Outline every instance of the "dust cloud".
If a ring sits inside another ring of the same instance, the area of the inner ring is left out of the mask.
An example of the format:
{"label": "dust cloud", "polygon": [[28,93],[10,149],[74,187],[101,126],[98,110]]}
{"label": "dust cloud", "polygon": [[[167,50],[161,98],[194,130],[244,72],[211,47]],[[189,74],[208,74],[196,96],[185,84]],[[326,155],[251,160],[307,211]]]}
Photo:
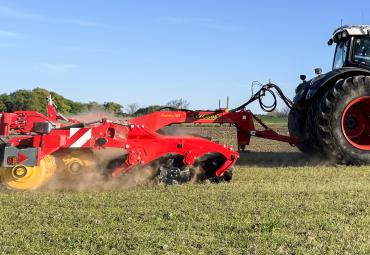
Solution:
{"label": "dust cloud", "polygon": [[[59,168],[56,175],[43,187],[39,190],[50,191],[107,191],[126,190],[135,187],[153,185],[155,184],[155,177],[158,173],[158,169],[152,166],[136,167],[124,173],[119,177],[111,177],[110,171],[107,167],[109,163],[120,158],[122,164],[125,159],[127,152],[121,148],[116,148],[114,149],[108,148],[106,149],[98,150],[94,151],[94,159],[97,163],[92,167],[85,169],[79,173],[75,174],[68,173],[66,169]],[[110,113],[100,110],[93,110],[67,117],[85,123],[100,120],[104,118],[114,121],[120,121],[122,122],[128,119],[117,117]]]}
{"label": "dust cloud", "polygon": [[66,117],[79,121],[80,122],[88,123],[86,122],[98,121],[104,118],[107,119],[114,121],[125,121],[129,119],[129,117],[127,118],[118,117],[113,114],[109,112],[97,109],[95,110],[87,111],[80,113],[76,115],[71,115]]}
{"label": "dust cloud", "polygon": [[142,168],[138,168],[132,169],[126,173],[119,177],[114,178],[105,176],[98,171],[87,171],[78,175],[72,175],[65,177],[60,175],[56,175],[51,181],[39,190],[48,191],[76,191],[80,192],[85,191],[120,191],[127,190],[131,188],[143,186],[149,186],[157,184],[154,178],[156,175],[156,170],[151,167],[144,167]]}
{"label": "dust cloud", "polygon": [[117,162],[118,165],[124,162],[127,152],[121,149],[103,149],[95,151],[93,157],[96,163],[87,167],[76,173],[70,173],[67,169],[59,168],[56,175],[42,188],[42,190],[53,191],[58,191],[62,190],[69,191],[107,191],[124,190],[139,186],[147,186],[155,183],[155,177],[158,173],[156,166],[145,166],[133,168],[126,172],[119,177],[111,177],[112,168],[108,166],[112,162]]}

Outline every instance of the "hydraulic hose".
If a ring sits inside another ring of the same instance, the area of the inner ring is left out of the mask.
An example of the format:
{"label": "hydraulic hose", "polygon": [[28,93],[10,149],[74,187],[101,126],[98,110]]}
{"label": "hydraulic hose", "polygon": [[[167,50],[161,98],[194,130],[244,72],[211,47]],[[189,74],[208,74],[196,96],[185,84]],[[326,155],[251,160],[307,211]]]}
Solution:
{"label": "hydraulic hose", "polygon": [[[277,106],[277,96],[281,98],[288,108],[292,109],[293,102],[287,97],[284,94],[280,87],[275,84],[271,83],[266,83],[268,84],[263,85],[259,82],[256,81],[252,83],[252,96],[247,102],[236,108],[231,110],[231,112],[239,111],[240,110],[245,109],[246,106],[255,101],[258,100],[260,106],[263,111],[267,112],[271,112],[275,110]],[[272,95],[273,100],[272,104],[268,105],[263,102],[263,97],[264,97],[268,94]],[[253,90],[256,85],[261,86],[261,87],[255,94]]]}

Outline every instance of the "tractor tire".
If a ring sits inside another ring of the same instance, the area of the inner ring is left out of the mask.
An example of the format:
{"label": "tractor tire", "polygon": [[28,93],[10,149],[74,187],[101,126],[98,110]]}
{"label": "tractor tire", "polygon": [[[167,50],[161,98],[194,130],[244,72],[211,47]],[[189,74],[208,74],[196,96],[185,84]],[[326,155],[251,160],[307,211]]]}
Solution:
{"label": "tractor tire", "polygon": [[308,125],[307,121],[308,117],[308,113],[307,112],[303,112],[296,110],[291,110],[288,117],[288,127],[290,136],[294,137],[294,138],[298,139],[298,144],[296,145],[298,149],[304,153],[311,154],[316,153],[317,151],[317,147],[316,142],[312,140],[312,136],[310,130],[308,129]]}
{"label": "tractor tire", "polygon": [[307,132],[309,137],[309,141],[311,142],[313,149],[312,154],[316,155],[322,157],[320,156],[326,155],[325,154],[322,148],[324,146],[319,138],[319,130],[318,126],[319,116],[320,109],[319,104],[321,100],[322,96],[319,95],[313,99],[310,103],[308,107],[307,114]]}
{"label": "tractor tire", "polygon": [[317,118],[315,122],[318,132],[318,138],[325,153],[332,159],[339,163],[361,165],[370,163],[370,80],[370,76],[355,76],[344,79],[340,79],[329,89],[323,95],[318,105]]}

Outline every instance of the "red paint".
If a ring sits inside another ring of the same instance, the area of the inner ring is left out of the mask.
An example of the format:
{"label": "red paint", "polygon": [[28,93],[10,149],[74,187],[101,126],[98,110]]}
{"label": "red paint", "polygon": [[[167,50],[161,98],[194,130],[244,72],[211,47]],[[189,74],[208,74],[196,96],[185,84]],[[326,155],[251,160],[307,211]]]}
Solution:
{"label": "red paint", "polygon": [[363,150],[370,150],[370,96],[365,96],[354,99],[350,102],[343,111],[342,116],[341,123],[342,131],[347,141],[353,146],[358,149]]}
{"label": "red paint", "polygon": [[21,153],[18,153],[18,162],[16,163],[20,164],[25,161],[28,160],[28,157]]}

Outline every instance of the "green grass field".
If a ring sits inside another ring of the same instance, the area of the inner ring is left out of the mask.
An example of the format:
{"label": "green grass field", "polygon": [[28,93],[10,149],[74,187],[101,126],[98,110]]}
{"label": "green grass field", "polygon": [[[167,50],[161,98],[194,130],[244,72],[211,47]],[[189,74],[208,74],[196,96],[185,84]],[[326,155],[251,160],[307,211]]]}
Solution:
{"label": "green grass field", "polygon": [[175,253],[193,254],[197,253],[210,254],[345,254],[370,254],[370,217],[369,213],[370,197],[370,171],[365,168],[326,167],[320,168],[307,167],[278,169],[274,168],[255,168],[239,167],[237,176],[232,183],[219,185],[214,184],[148,188],[139,188],[122,192],[85,192],[81,193],[67,192],[41,193],[4,193],[0,194],[1,206],[0,248],[3,253],[36,254],[57,253],[76,254],[118,254]]}
{"label": "green grass field", "polygon": [[[223,184],[193,184],[178,186],[139,187],[123,191],[99,192],[35,192],[31,193],[7,192],[0,193],[0,251],[4,254],[214,254],[370,254],[370,169],[366,167],[351,167],[335,166],[313,159],[309,159],[288,146],[269,141],[254,140],[251,148],[257,152],[242,154],[235,177],[231,183]],[[226,134],[220,129],[222,136]]]}
{"label": "green grass field", "polygon": [[286,117],[277,117],[266,115],[257,115],[258,119],[259,118],[268,125],[277,125],[282,126],[287,125],[288,118]]}

